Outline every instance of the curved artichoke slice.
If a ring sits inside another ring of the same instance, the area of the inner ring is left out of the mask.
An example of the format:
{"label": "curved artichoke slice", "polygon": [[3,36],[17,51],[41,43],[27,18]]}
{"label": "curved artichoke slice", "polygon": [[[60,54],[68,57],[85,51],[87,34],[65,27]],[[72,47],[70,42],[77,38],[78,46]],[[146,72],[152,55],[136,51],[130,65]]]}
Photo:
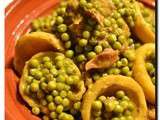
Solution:
{"label": "curved artichoke slice", "polygon": [[146,97],[147,101],[151,103],[151,104],[155,104],[155,86],[152,82],[150,77],[146,69],[145,64],[145,60],[147,56],[148,55],[155,51],[155,44],[151,43],[146,43],[148,44],[145,44],[136,50],[136,58],[133,65],[133,75],[135,79],[142,87]]}
{"label": "curved artichoke slice", "polygon": [[136,11],[135,22],[135,24],[133,28],[132,29],[134,33],[139,39],[140,41],[144,43],[153,42],[155,41],[155,34],[152,30],[149,25],[144,19],[140,10],[140,7],[137,1],[135,4],[136,9],[135,7]]}
{"label": "curved artichoke slice", "polygon": [[[39,99],[38,99],[33,96],[29,96],[28,92],[27,94],[26,92],[26,88],[28,84],[26,78],[29,74],[29,70],[30,66],[29,65],[30,61],[34,59],[41,60],[42,60],[42,58],[47,56],[48,57],[52,60],[53,59],[58,55],[64,55],[61,53],[57,52],[53,52],[47,51],[49,52],[41,52],[33,56],[30,60],[25,63],[25,68],[24,66],[22,77],[21,75],[19,86],[19,90],[20,94],[24,100],[25,101],[26,101],[29,106],[32,107],[36,107],[40,108],[42,113],[48,114],[49,111],[48,110],[47,106],[41,105]],[[72,102],[81,100],[84,93],[86,89],[85,90],[84,81],[82,79],[81,74],[78,68],[71,59],[67,58],[64,59],[75,69],[74,75],[78,75],[81,79],[77,85],[78,86],[74,86],[74,88],[70,90],[73,92],[73,96],[71,98],[71,102],[72,100],[71,104],[73,103]],[[41,82],[41,81],[42,80],[38,81]]]}
{"label": "curved artichoke slice", "polygon": [[34,32],[25,35],[19,38],[16,43],[15,50],[14,67],[15,69],[18,73],[20,76],[22,73],[22,71],[26,61],[30,59],[33,55],[39,52],[48,51],[52,50],[53,51],[63,51],[64,49],[62,45],[62,44],[59,39],[58,39],[53,35],[48,33],[42,32]]}
{"label": "curved artichoke slice", "polygon": [[118,90],[122,89],[123,90],[125,91],[127,95],[136,106],[136,109],[133,114],[135,120],[146,120],[147,118],[147,108],[144,94],[142,89],[139,84],[132,79],[132,78],[119,75],[108,75],[108,76],[100,78],[98,81],[89,88],[83,98],[82,105],[81,114],[82,112],[82,119],[85,120],[92,120],[91,111],[91,107],[93,102],[98,96],[103,95],[111,95]]}

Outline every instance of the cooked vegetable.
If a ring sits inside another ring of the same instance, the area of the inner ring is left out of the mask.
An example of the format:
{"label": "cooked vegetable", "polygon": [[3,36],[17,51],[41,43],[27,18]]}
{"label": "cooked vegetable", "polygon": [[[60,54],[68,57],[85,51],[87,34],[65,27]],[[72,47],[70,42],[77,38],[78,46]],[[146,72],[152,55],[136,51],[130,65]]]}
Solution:
{"label": "cooked vegetable", "polygon": [[[120,98],[124,96],[125,96],[124,93],[118,91],[118,90],[122,90],[126,93],[129,98],[135,105],[135,107],[132,114],[135,120],[146,120],[147,118],[147,110],[145,98],[142,88],[140,87],[138,83],[137,83],[131,78],[118,75],[110,75],[108,76],[100,78],[95,84],[94,84],[89,88],[85,94],[83,99],[81,112],[82,114],[82,119],[85,120],[89,120],[93,119],[92,113],[91,111],[92,107],[97,110],[97,109],[101,109],[101,105],[100,101],[95,101],[98,96],[112,96],[117,90],[116,96]],[[115,110],[115,112],[121,112],[121,106],[117,106],[117,107]],[[109,109],[107,106],[107,110],[111,111],[113,109],[112,106],[114,104],[111,104],[111,107],[109,104]],[[123,97],[126,99],[129,99],[125,97]],[[107,113],[106,114],[109,116]],[[113,97],[112,99],[114,99]],[[103,98],[104,100],[104,97]],[[111,115],[112,117],[112,114]]]}
{"label": "cooked vegetable", "polygon": [[147,43],[149,44],[146,44],[142,46],[136,50],[136,57],[133,67],[133,75],[135,79],[142,87],[144,91],[147,101],[151,103],[151,104],[155,104],[155,86],[152,82],[151,78],[147,71],[146,64],[146,60],[148,56],[149,55],[153,54],[153,53],[155,50],[155,44],[151,43]]}
{"label": "cooked vegetable", "polygon": [[25,35],[19,38],[16,43],[15,50],[14,67],[15,69],[18,73],[20,76],[22,73],[22,71],[26,61],[27,61],[35,54],[39,52],[48,51],[52,50],[53,51],[63,51],[64,49],[60,40],[59,42],[59,38],[58,40],[54,35],[48,33],[42,32],[34,32]]}
{"label": "cooked vegetable", "polygon": [[[26,62],[20,82],[19,89],[20,93],[22,97],[29,105],[32,109],[33,114],[38,115],[41,113],[51,118],[57,118],[63,113],[69,115],[73,120],[74,116],[72,113],[68,113],[67,111],[70,111],[73,106],[74,106],[77,111],[76,113],[78,113],[80,104],[80,101],[85,91],[84,81],[82,79],[81,74],[79,70],[73,62],[73,61],[68,58],[64,58],[66,57],[61,53],[55,52],[43,52],[35,55],[28,61]],[[37,64],[38,61],[38,66]]]}

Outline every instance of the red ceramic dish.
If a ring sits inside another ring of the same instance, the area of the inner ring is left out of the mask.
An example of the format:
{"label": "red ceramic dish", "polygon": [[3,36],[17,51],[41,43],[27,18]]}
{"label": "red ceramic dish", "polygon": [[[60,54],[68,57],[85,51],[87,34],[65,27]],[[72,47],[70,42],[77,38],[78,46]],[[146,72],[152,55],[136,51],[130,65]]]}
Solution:
{"label": "red ceramic dish", "polygon": [[20,36],[24,34],[29,31],[30,27],[30,24],[33,19],[39,16],[46,14],[56,6],[59,2],[59,0],[14,0],[5,10],[5,119],[8,120],[39,120],[39,118],[31,114],[31,113],[28,109],[26,104],[25,103],[21,98],[18,92],[18,83],[19,79],[13,69],[13,65],[12,65],[14,54],[14,48],[16,40]]}

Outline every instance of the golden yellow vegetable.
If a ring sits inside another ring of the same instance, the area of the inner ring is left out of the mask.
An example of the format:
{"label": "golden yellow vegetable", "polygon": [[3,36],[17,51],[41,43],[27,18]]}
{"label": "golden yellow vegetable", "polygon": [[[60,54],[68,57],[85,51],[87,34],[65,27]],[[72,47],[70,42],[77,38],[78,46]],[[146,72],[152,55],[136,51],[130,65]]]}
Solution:
{"label": "golden yellow vegetable", "polygon": [[155,34],[152,30],[148,24],[144,19],[140,10],[140,7],[138,3],[135,3],[135,8],[136,6],[135,11],[136,9],[135,13],[136,12],[135,24],[133,28],[132,29],[134,33],[139,39],[141,42],[146,43],[151,42],[155,42]]}
{"label": "golden yellow vegetable", "polygon": [[[41,111],[45,113],[45,114],[49,114],[47,113],[49,112],[47,106],[43,106],[41,105],[39,100],[35,98],[35,99],[32,97],[26,94],[26,87],[28,83],[27,82],[25,78],[29,75],[29,70],[28,72],[29,66],[29,62],[33,59],[41,60],[43,57],[48,56],[51,58],[55,58],[58,55],[62,55],[62,53],[54,52],[41,52],[35,55],[28,61],[27,61],[23,70],[23,73],[20,80],[19,87],[19,91],[23,99],[28,103],[30,107],[37,107],[41,109]],[[72,101],[76,101],[81,100],[83,93],[84,95],[85,89],[84,82],[85,81],[81,80],[80,79],[79,86],[80,87],[72,89],[73,94]],[[67,58],[66,58],[69,62],[74,68],[76,70],[74,74],[80,76],[81,76],[81,74],[77,66],[75,65],[74,65],[73,61]]]}
{"label": "golden yellow vegetable", "polygon": [[147,108],[144,94],[142,89],[138,83],[136,82],[131,78],[119,75],[109,75],[105,77],[103,77],[98,80],[88,89],[83,98],[81,111],[82,117],[83,120],[92,120],[91,111],[92,104],[93,102],[98,96],[103,95],[108,96],[106,95],[111,95],[115,92],[120,89],[125,91],[128,97],[135,103],[136,109],[133,114],[134,116],[134,120],[146,120],[147,118]]}
{"label": "golden yellow vegetable", "polygon": [[152,103],[150,104],[155,104],[155,86],[152,82],[150,77],[146,69],[145,64],[145,60],[147,56],[151,54],[151,53],[155,51],[155,44],[151,43],[146,43],[148,44],[145,44],[136,50],[136,58],[134,62],[133,69],[133,75],[135,79],[142,87],[145,94],[145,96],[148,102]]}
{"label": "golden yellow vegetable", "polygon": [[14,66],[15,69],[18,73],[20,76],[22,73],[22,71],[26,61],[30,59],[33,55],[39,52],[48,51],[52,50],[53,51],[63,51],[64,49],[61,42],[52,34],[47,33],[43,32],[34,32],[25,35],[19,38],[16,43],[15,49]]}

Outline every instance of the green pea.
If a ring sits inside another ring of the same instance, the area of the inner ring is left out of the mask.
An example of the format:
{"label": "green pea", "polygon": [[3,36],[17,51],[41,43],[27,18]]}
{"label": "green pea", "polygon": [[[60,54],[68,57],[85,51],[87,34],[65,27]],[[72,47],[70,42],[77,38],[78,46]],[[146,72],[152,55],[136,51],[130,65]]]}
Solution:
{"label": "green pea", "polygon": [[80,39],[78,42],[79,46],[83,47],[87,45],[88,41],[85,39]]}
{"label": "green pea", "polygon": [[68,33],[62,33],[61,35],[61,39],[64,41],[68,41],[70,39],[70,35],[69,37]]}
{"label": "green pea", "polygon": [[106,101],[106,97],[105,96],[101,96],[98,98],[101,102],[105,102]]}
{"label": "green pea", "polygon": [[57,90],[53,90],[51,94],[54,96],[54,97],[59,95],[59,92]]}
{"label": "green pea", "polygon": [[81,102],[76,102],[75,104],[74,102],[73,108],[76,110],[80,110],[81,106]]}
{"label": "green pea", "polygon": [[122,117],[121,115],[120,120],[126,120],[126,119],[123,115]]}
{"label": "green pea", "polygon": [[63,33],[67,31],[67,26],[64,24],[62,24],[57,27],[58,32],[59,32]]}
{"label": "green pea", "polygon": [[82,34],[83,38],[88,39],[90,36],[90,32],[88,31],[84,31]]}
{"label": "green pea", "polygon": [[37,107],[33,107],[32,109],[32,113],[36,115],[40,114],[40,109]]}
{"label": "green pea", "polygon": [[122,100],[127,101],[131,100],[128,98],[130,97],[125,96],[122,98]]}
{"label": "green pea", "polygon": [[45,64],[45,62],[50,62],[51,59],[48,57],[46,56],[42,58],[42,60]]}
{"label": "green pea", "polygon": [[55,57],[55,60],[56,62],[64,60],[65,56],[64,58],[64,55],[59,55]]}
{"label": "green pea", "polygon": [[96,53],[92,51],[88,53],[87,56],[87,57],[89,60],[95,57],[96,57]]}
{"label": "green pea", "polygon": [[70,77],[66,80],[66,83],[69,85],[73,85],[74,84],[74,80]]}
{"label": "green pea", "polygon": [[87,3],[86,7],[89,9],[91,9],[93,6],[93,4],[91,3]]}
{"label": "green pea", "polygon": [[117,39],[116,35],[112,34],[110,34],[107,39],[109,42],[110,43],[112,44],[117,41]]}
{"label": "green pea", "polygon": [[66,91],[68,91],[72,88],[68,85],[65,85],[64,90]]}
{"label": "green pea", "polygon": [[51,67],[50,72],[55,78],[58,74],[58,72],[56,68],[52,68]]}
{"label": "green pea", "polygon": [[59,69],[63,67],[64,66],[64,62],[62,61],[57,61],[56,63],[56,67]]}
{"label": "green pea", "polygon": [[40,88],[45,91],[46,89],[47,91],[47,83],[43,82],[41,83],[40,84]]}
{"label": "green pea", "polygon": [[74,56],[74,51],[72,50],[67,50],[65,53],[66,57],[71,58]]}
{"label": "green pea", "polygon": [[61,113],[63,112],[63,106],[62,105],[58,105],[56,109],[56,112],[60,114]]}
{"label": "green pea", "polygon": [[116,42],[113,44],[113,48],[116,49],[120,50],[122,46],[120,42]]}
{"label": "green pea", "polygon": [[53,100],[53,96],[52,95],[48,95],[47,94],[46,99],[48,102],[52,102]]}
{"label": "green pea", "polygon": [[49,69],[52,68],[52,63],[50,62],[45,62],[44,65],[44,67]]}
{"label": "green pea", "polygon": [[120,3],[120,0],[112,0],[112,2],[116,5]]}
{"label": "green pea", "polygon": [[102,102],[98,100],[97,100],[93,102],[92,105],[92,109],[96,111],[103,109],[102,108]]}
{"label": "green pea", "polygon": [[130,67],[127,66],[123,67],[121,71],[123,74],[127,74],[129,72],[129,68]]}
{"label": "green pea", "polygon": [[82,54],[81,54],[77,56],[77,62],[82,62],[86,60],[86,57]]}
{"label": "green pea", "polygon": [[80,4],[82,7],[86,6],[87,2],[86,0],[80,0]]}
{"label": "green pea", "polygon": [[116,113],[122,113],[123,112],[123,108],[119,105],[116,105],[113,111]]}
{"label": "green pea", "polygon": [[36,68],[40,65],[38,60],[37,59],[33,59],[29,62],[29,66],[32,68]]}
{"label": "green pea", "polygon": [[74,96],[72,91],[68,91],[67,97],[70,99],[73,99]]}
{"label": "green pea", "polygon": [[118,37],[118,41],[122,44],[126,41],[126,37],[124,35],[121,35]]}
{"label": "green pea", "polygon": [[43,75],[41,71],[37,70],[35,73],[34,78],[38,80],[40,80],[40,79]]}
{"label": "green pea", "polygon": [[50,118],[55,119],[57,118],[57,113],[55,112],[51,112],[50,114]]}
{"label": "green pea", "polygon": [[120,73],[120,69],[116,68],[113,68],[112,70],[112,74],[118,75]]}
{"label": "green pea", "polygon": [[129,45],[133,44],[133,42],[134,42],[132,38],[129,38],[128,41]]}
{"label": "green pea", "polygon": [[134,46],[135,44],[135,49],[139,48],[141,45],[140,43],[135,43]]}
{"label": "green pea", "polygon": [[93,46],[97,45],[98,43],[98,42],[95,38],[91,38],[89,41],[89,44]]}
{"label": "green pea", "polygon": [[128,106],[128,102],[127,101],[123,101],[121,103],[120,101],[120,105],[124,108],[122,109],[126,109]]}
{"label": "green pea", "polygon": [[62,104],[64,107],[68,107],[70,104],[70,102],[68,98],[64,98],[62,102]]}
{"label": "green pea", "polygon": [[149,71],[150,72],[153,68],[154,70],[154,67],[152,63],[148,62],[145,64],[147,71]]}
{"label": "green pea", "polygon": [[130,71],[126,74],[128,77],[132,77],[132,71]]}
{"label": "green pea", "polygon": [[118,18],[117,21],[118,26],[121,27],[124,25],[124,22],[122,18]]}
{"label": "green pea", "polygon": [[104,19],[104,25],[107,27],[111,26],[111,22],[107,19]]}
{"label": "green pea", "polygon": [[121,16],[118,12],[114,11],[112,14],[112,16],[116,19],[117,19]]}
{"label": "green pea", "polygon": [[128,105],[128,109],[132,111],[135,109],[133,108],[135,108],[133,103],[131,102],[129,102]]}
{"label": "green pea", "polygon": [[57,90],[60,91],[64,89],[64,83],[57,83]]}
{"label": "green pea", "polygon": [[58,24],[62,24],[64,20],[63,17],[59,16],[57,16],[56,19],[56,23]]}
{"label": "green pea", "polygon": [[100,111],[95,111],[92,113],[94,117],[99,117],[100,116],[102,112]]}
{"label": "green pea", "polygon": [[26,82],[30,84],[32,82],[33,78],[32,76],[28,76],[25,78]]}
{"label": "green pea", "polygon": [[33,92],[37,92],[39,89],[39,84],[37,83],[33,83],[35,82],[31,83],[30,88],[31,91]]}
{"label": "green pea", "polygon": [[127,116],[126,119],[127,120],[133,120],[135,119],[131,116]]}
{"label": "green pea", "polygon": [[152,81],[154,85],[156,81],[155,82],[155,77],[156,76],[152,77]]}
{"label": "green pea", "polygon": [[56,109],[56,107],[54,103],[52,102],[51,101],[48,105],[48,109],[51,111],[57,110]]}
{"label": "green pea", "polygon": [[29,72],[31,76],[34,76],[36,74],[37,70],[38,69],[30,69]]}
{"label": "green pea", "polygon": [[125,95],[124,91],[120,90],[116,92],[116,97],[120,99],[124,97]]}
{"label": "green pea", "polygon": [[122,65],[122,61],[117,61],[116,65],[119,69]]}
{"label": "green pea", "polygon": [[51,91],[55,89],[56,89],[56,82],[55,81],[51,81],[49,82],[47,87],[49,91]]}
{"label": "green pea", "polygon": [[110,120],[121,120],[117,117],[115,117]]}
{"label": "green pea", "polygon": [[121,28],[117,28],[114,32],[115,35],[118,36],[122,35],[123,34],[123,30]]}
{"label": "green pea", "polygon": [[95,73],[94,75],[93,73],[93,78],[95,81],[99,79],[100,77],[101,76],[97,73]]}
{"label": "green pea", "polygon": [[46,68],[45,68],[41,70],[42,74],[45,75],[49,74],[50,71]]}
{"label": "green pea", "polygon": [[102,41],[101,44],[103,48],[109,48],[110,46],[108,42],[106,41]]}
{"label": "green pea", "polygon": [[61,7],[58,12],[60,13],[58,14],[65,14],[66,12],[66,8],[65,7]]}
{"label": "green pea", "polygon": [[60,92],[60,96],[63,98],[65,98],[67,96],[67,92],[63,90]]}
{"label": "green pea", "polygon": [[101,45],[96,45],[98,46],[95,46],[94,50],[96,53],[100,53],[104,50],[103,49]]}
{"label": "green pea", "polygon": [[121,61],[122,62],[122,66],[127,66],[128,65],[128,61],[127,58],[122,58]]}
{"label": "green pea", "polygon": [[116,106],[114,102],[115,101],[110,101],[106,103],[105,106],[105,110],[108,112],[112,112]]}
{"label": "green pea", "polygon": [[69,49],[71,46],[71,41],[66,41],[64,47],[65,45],[65,48]]}
{"label": "green pea", "polygon": [[56,96],[54,100],[56,104],[61,104],[63,99],[62,98],[61,96]]}
{"label": "green pea", "polygon": [[100,36],[100,31],[96,30],[95,32],[94,30],[94,34],[96,37]]}

